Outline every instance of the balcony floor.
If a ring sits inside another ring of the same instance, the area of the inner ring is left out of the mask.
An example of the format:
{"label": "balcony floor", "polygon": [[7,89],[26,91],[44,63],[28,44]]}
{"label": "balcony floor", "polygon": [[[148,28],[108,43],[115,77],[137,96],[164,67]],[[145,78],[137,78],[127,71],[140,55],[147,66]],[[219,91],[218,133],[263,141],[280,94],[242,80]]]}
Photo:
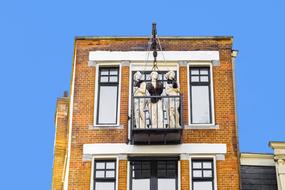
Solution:
{"label": "balcony floor", "polygon": [[162,144],[180,144],[181,142],[182,128],[175,128],[171,129],[167,128],[168,129],[161,128],[163,129],[133,129],[132,132],[132,144],[138,144],[136,145],[143,144],[141,145],[151,144],[155,145]]}

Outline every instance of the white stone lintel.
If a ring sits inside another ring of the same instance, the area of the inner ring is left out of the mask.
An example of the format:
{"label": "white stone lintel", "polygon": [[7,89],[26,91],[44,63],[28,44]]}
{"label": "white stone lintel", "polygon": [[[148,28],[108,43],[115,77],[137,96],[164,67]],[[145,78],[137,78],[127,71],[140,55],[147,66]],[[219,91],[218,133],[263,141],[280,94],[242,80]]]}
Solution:
{"label": "white stone lintel", "polygon": [[189,160],[189,154],[180,154],[180,160]]}
{"label": "white stone lintel", "polygon": [[[124,61],[126,60],[131,61],[141,61],[145,62],[147,57],[148,57],[148,61],[152,62],[153,61],[153,57],[152,56],[148,56],[148,52],[146,51],[90,51],[89,54],[89,61],[91,61],[89,65],[91,66],[95,63],[100,62],[105,62]],[[174,61],[211,61],[214,63],[218,63],[220,59],[219,55],[219,51],[158,51],[157,61],[165,61],[169,62]]]}
{"label": "white stone lintel", "polygon": [[218,144],[194,143],[174,145],[130,145],[122,143],[116,143],[112,144],[106,143],[100,144],[83,144],[83,154],[86,155],[143,155],[168,155],[179,154],[177,155],[186,154],[208,155],[213,154],[226,154],[227,150],[226,144]]}
{"label": "white stone lintel", "polygon": [[118,159],[121,160],[128,160],[128,156],[125,154],[120,154],[119,156],[118,154]]}

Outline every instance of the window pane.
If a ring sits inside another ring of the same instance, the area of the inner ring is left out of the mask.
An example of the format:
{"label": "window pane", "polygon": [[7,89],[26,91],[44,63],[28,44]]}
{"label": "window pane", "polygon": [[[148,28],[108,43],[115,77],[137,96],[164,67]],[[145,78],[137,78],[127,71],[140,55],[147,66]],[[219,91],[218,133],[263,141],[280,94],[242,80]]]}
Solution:
{"label": "window pane", "polygon": [[203,177],[212,177],[212,171],[210,170],[204,170],[203,173]]}
{"label": "window pane", "polygon": [[151,163],[146,161],[144,162],[142,162],[142,169],[150,169],[151,167],[150,168],[151,164]]}
{"label": "window pane", "polygon": [[202,171],[200,170],[194,170],[193,173],[193,177],[202,177]]}
{"label": "window pane", "polygon": [[212,190],[212,182],[193,182],[193,190]]}
{"label": "window pane", "polygon": [[96,165],[96,169],[104,169],[105,167],[105,162],[97,162]]}
{"label": "window pane", "polygon": [[209,87],[207,86],[192,86],[191,89],[191,93],[192,100],[191,98],[192,108],[192,123],[210,123],[210,111],[209,92]]}
{"label": "window pane", "polygon": [[167,170],[167,177],[176,177],[176,170]]}
{"label": "window pane", "polygon": [[200,72],[201,75],[208,75],[208,69],[201,69]]}
{"label": "window pane", "polygon": [[160,177],[166,177],[167,175],[166,174],[166,170],[158,170],[157,172],[157,176]]}
{"label": "window pane", "polygon": [[96,178],[104,178],[104,171],[96,171]]}
{"label": "window pane", "polygon": [[210,162],[203,162],[203,168],[206,169],[211,169],[212,167],[212,163]]}
{"label": "window pane", "polygon": [[199,82],[199,76],[192,76],[191,78],[191,82]]}
{"label": "window pane", "polygon": [[116,76],[111,76],[110,78],[110,82],[118,82],[118,77]]}
{"label": "window pane", "polygon": [[101,86],[100,89],[99,110],[98,108],[99,115],[98,113],[99,117],[98,120],[99,124],[114,124],[116,123],[117,105],[117,86]]}
{"label": "window pane", "polygon": [[96,182],[95,185],[95,190],[115,190],[115,183],[113,182]]}
{"label": "window pane", "polygon": [[174,179],[158,179],[158,190],[176,190],[176,180]]}
{"label": "window pane", "polygon": [[167,164],[167,168],[170,169],[176,169],[176,162],[174,161],[168,161]]}
{"label": "window pane", "polygon": [[193,167],[194,169],[198,169],[202,168],[201,162],[193,162]]}
{"label": "window pane", "polygon": [[101,76],[100,78],[100,82],[108,82],[108,77],[106,76]]}
{"label": "window pane", "polygon": [[191,75],[199,75],[199,70],[197,69],[191,69]]}
{"label": "window pane", "polygon": [[116,69],[111,69],[110,71],[110,75],[118,75],[118,70]]}
{"label": "window pane", "polygon": [[132,190],[150,190],[150,179],[133,179],[132,182],[133,180],[132,186]]}
{"label": "window pane", "polygon": [[113,162],[107,162],[106,165],[106,169],[115,169],[115,163]]}
{"label": "window pane", "polygon": [[106,177],[109,178],[114,178],[115,176],[115,171],[106,171]]}
{"label": "window pane", "polygon": [[147,74],[146,76],[146,80],[150,80],[151,78],[150,79],[150,74]]}
{"label": "window pane", "polygon": [[108,69],[102,69],[100,73],[100,75],[108,75]]}
{"label": "window pane", "polygon": [[201,81],[202,82],[210,82],[208,80],[208,76],[202,76],[200,77]]}

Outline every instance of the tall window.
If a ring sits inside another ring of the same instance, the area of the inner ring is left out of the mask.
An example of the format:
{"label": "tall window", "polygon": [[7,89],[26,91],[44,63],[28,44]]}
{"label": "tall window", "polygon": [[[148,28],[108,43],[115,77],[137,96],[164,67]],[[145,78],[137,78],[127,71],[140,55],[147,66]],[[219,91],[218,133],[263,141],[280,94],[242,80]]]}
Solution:
{"label": "tall window", "polygon": [[94,190],[115,190],[116,184],[116,161],[114,160],[103,161],[101,160],[95,160],[94,163]]}
{"label": "tall window", "polygon": [[214,190],[214,175],[213,164],[213,160],[192,160],[192,175],[191,173],[192,179],[192,190]]}
{"label": "tall window", "polygon": [[118,111],[118,102],[119,80],[119,68],[117,67],[108,68],[104,67],[100,67],[102,68],[99,68],[98,89],[98,93],[97,112],[97,119],[96,124],[103,124],[101,125],[113,124],[113,125],[117,123]]}
{"label": "tall window", "polygon": [[131,161],[131,178],[130,182],[131,190],[177,190],[178,188],[177,173],[177,159],[175,160],[157,160],[153,159],[155,160],[141,160]]}
{"label": "tall window", "polygon": [[211,110],[211,91],[210,68],[208,67],[191,67],[190,70],[190,104],[191,124],[208,124],[212,123]]}

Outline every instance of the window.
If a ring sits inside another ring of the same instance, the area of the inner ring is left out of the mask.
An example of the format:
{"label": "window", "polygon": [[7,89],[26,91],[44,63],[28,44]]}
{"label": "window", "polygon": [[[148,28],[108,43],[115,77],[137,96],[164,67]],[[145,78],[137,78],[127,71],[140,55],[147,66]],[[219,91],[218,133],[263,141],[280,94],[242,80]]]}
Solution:
{"label": "window", "polygon": [[192,180],[192,190],[214,190],[214,175],[213,164],[213,160],[192,160],[192,174],[191,172]]}
{"label": "window", "polygon": [[191,67],[190,70],[190,112],[191,124],[211,124],[212,122],[212,116],[211,95],[211,91],[210,68],[208,67]]}
{"label": "window", "polygon": [[157,160],[154,159],[150,160],[141,160],[131,161],[131,182],[130,186],[131,186],[130,190],[177,190],[178,188],[177,173],[177,159]]}
{"label": "window", "polygon": [[114,160],[103,161],[101,160],[95,160],[94,163],[94,190],[115,190],[116,184],[116,161]]}
{"label": "window", "polygon": [[106,125],[110,124],[113,125],[117,124],[118,110],[118,102],[119,80],[119,68],[117,67],[108,68],[104,67],[100,67],[99,69],[98,84],[98,91],[97,112],[97,117],[96,124],[101,125]]}

